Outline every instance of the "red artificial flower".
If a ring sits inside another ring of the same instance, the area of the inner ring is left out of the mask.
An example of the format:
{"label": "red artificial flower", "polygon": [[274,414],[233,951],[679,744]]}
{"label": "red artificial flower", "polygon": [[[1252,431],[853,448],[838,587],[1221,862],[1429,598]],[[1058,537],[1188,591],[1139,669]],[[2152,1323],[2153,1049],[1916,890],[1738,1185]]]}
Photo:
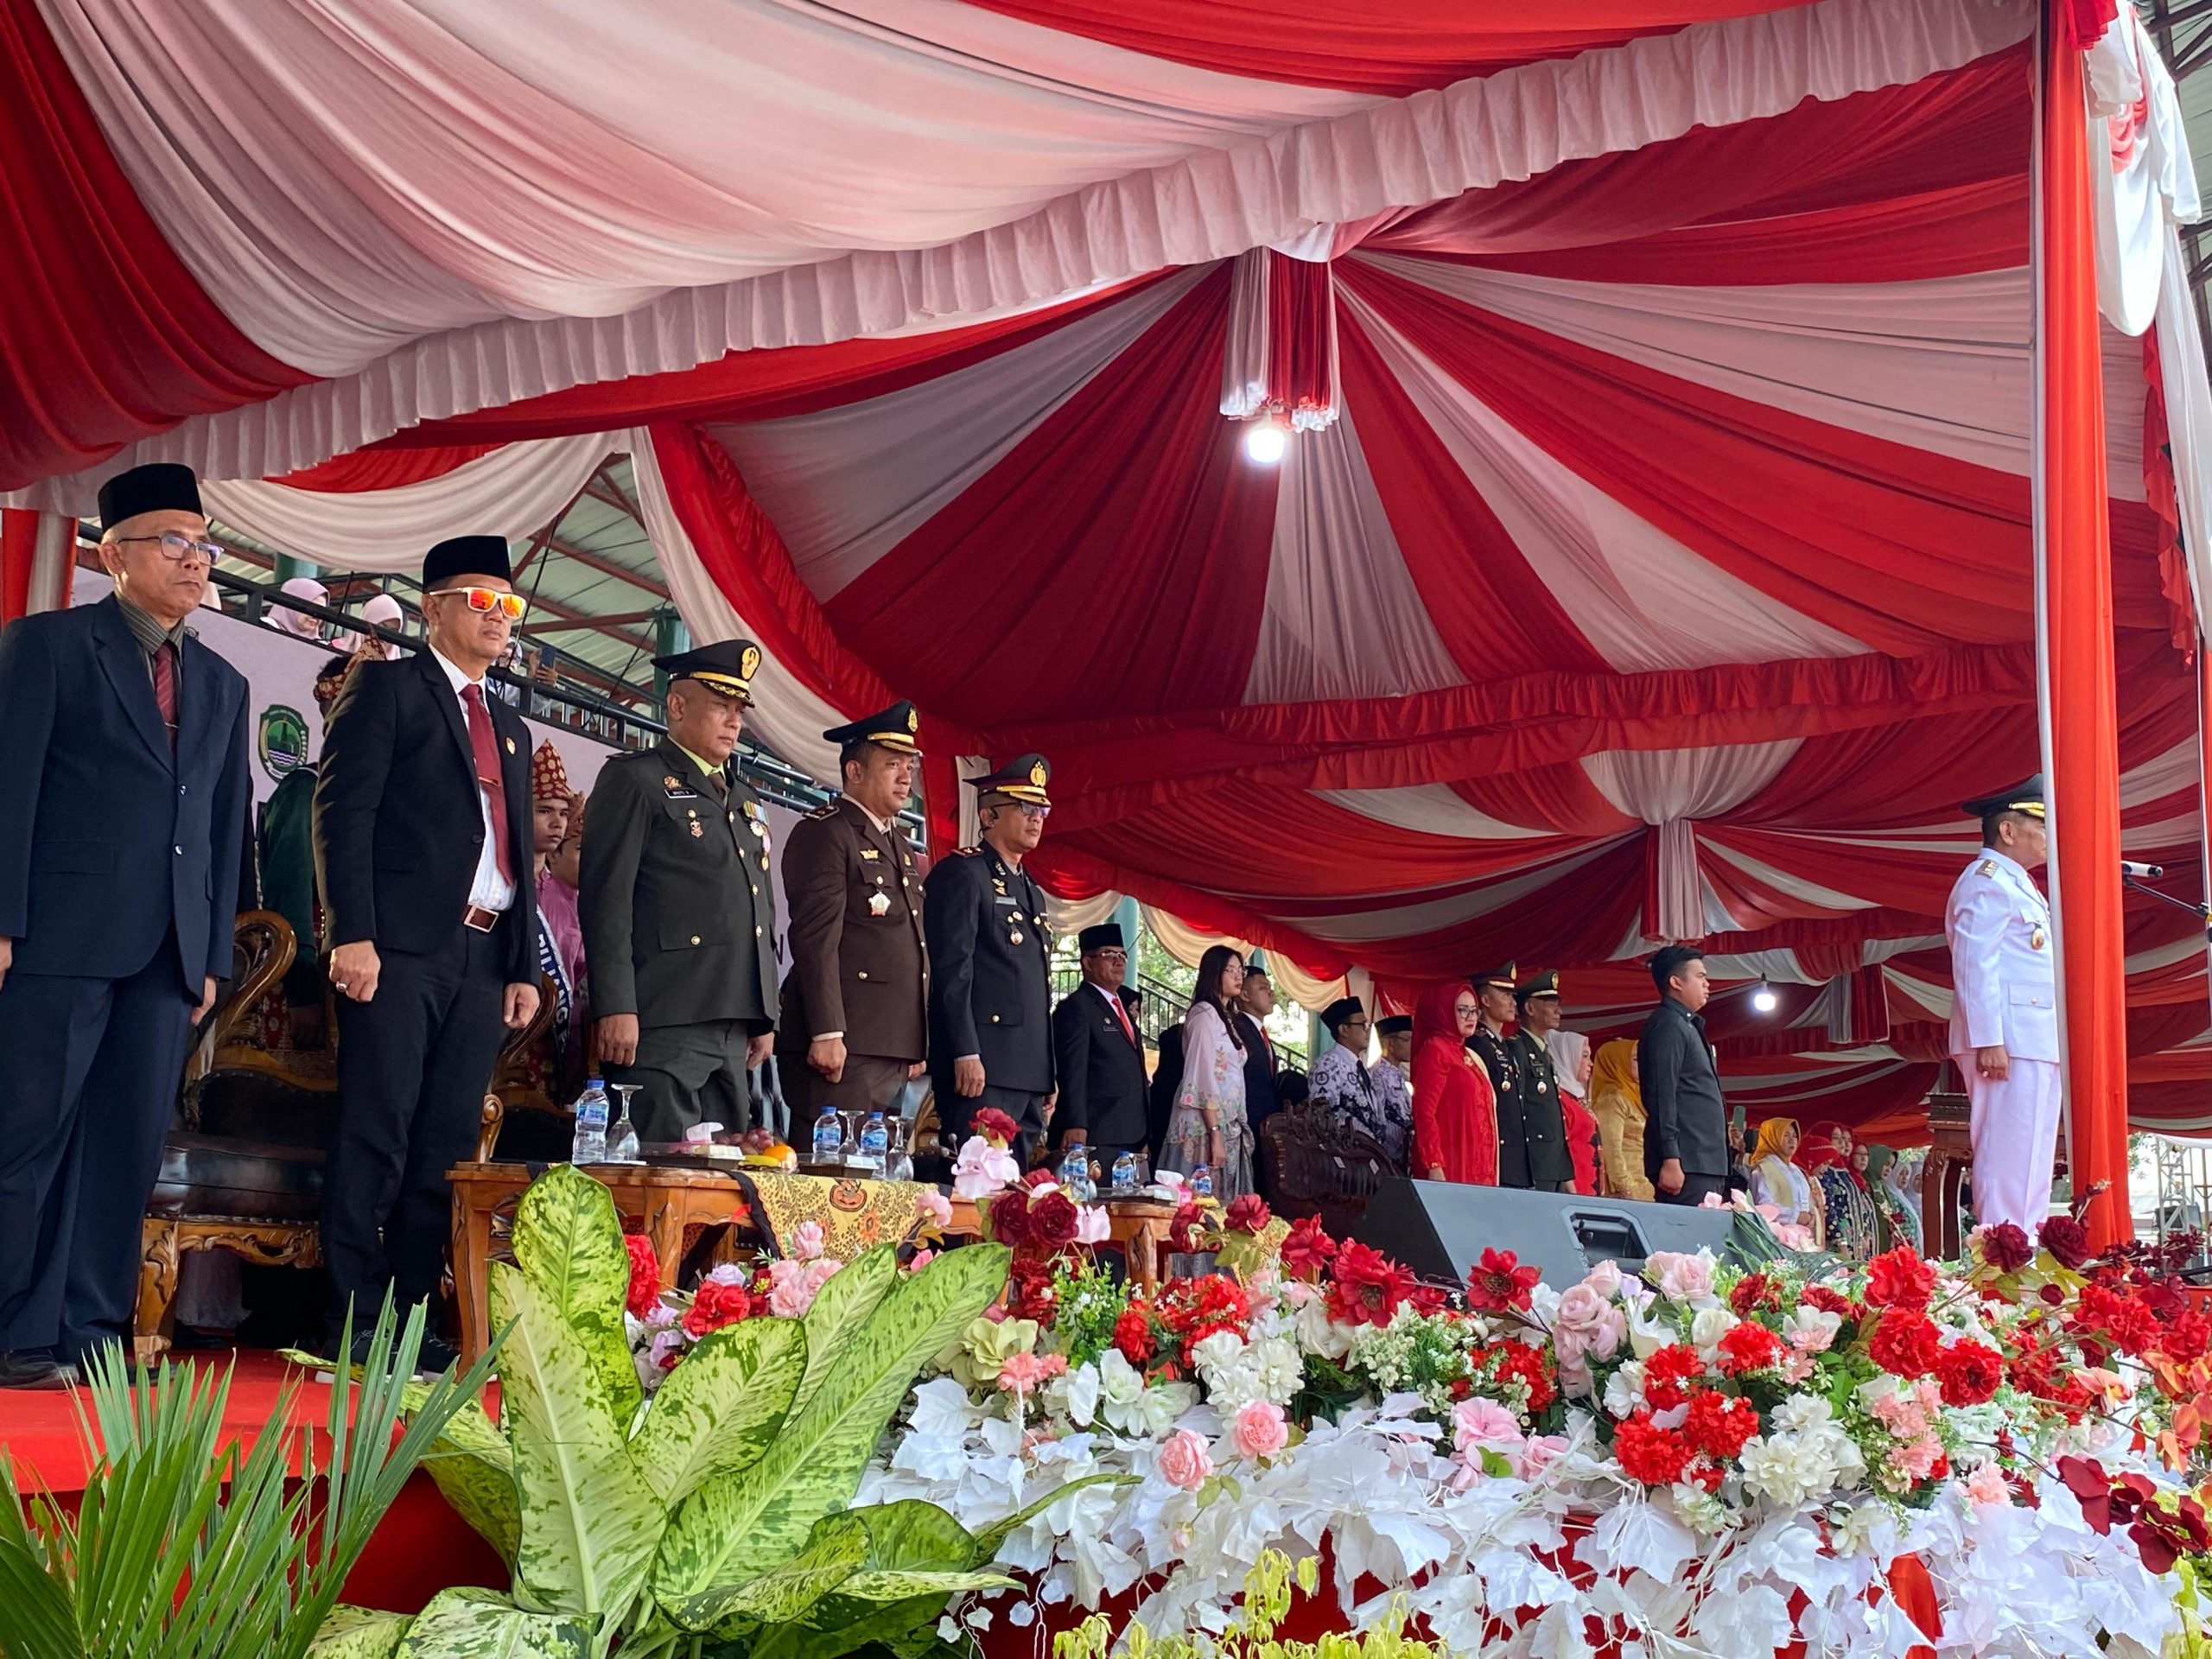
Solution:
{"label": "red artificial flower", "polygon": [[1113,1344],[1129,1364],[1141,1370],[1154,1357],[1156,1347],[1150,1323],[1139,1306],[1133,1305],[1125,1308],[1117,1319],[1113,1333]]}
{"label": "red artificial flower", "polygon": [[1075,1242],[1079,1220],[1077,1205],[1064,1190],[1054,1190],[1042,1193],[1029,1203],[1028,1228],[1032,1245],[1050,1251],[1064,1249]]}
{"label": "red artificial flower", "polygon": [[1009,1264],[1007,1309],[1009,1318],[1029,1319],[1043,1323],[1049,1322],[1056,1309],[1056,1297],[1053,1287],[1053,1270],[1049,1258],[1018,1252]]}
{"label": "red artificial flower", "polygon": [[657,1255],[650,1239],[639,1234],[624,1235],[630,1273],[626,1304],[631,1316],[645,1319],[658,1302],[660,1292],[659,1270]]}
{"label": "red artificial flower", "polygon": [[1338,1246],[1316,1217],[1309,1217],[1294,1220],[1279,1255],[1283,1270],[1293,1277],[1310,1282],[1316,1281],[1337,1253]]}
{"label": "red artificial flower", "polygon": [[1664,1411],[1687,1403],[1688,1384],[1703,1379],[1707,1367],[1695,1349],[1677,1342],[1659,1348],[1645,1362],[1643,1393],[1652,1407]]}
{"label": "red artificial flower", "polygon": [[1428,1282],[1418,1282],[1408,1294],[1408,1300],[1416,1313],[1425,1317],[1432,1317],[1443,1312],[1448,1305],[1448,1294],[1444,1287]]}
{"label": "red artificial flower", "polygon": [[2068,1454],[2058,1459],[2055,1466],[2062,1480],[2076,1498],[2085,1520],[2100,1535],[2108,1534],[2112,1520],[2111,1510],[2113,1482],[2097,1460]]}
{"label": "red artificial flower", "polygon": [[1012,1117],[997,1108],[983,1108],[975,1113],[970,1121],[970,1132],[1001,1147],[1010,1146],[1017,1138],[1018,1128]]}
{"label": "red artificial flower", "polygon": [[1980,1234],[1980,1248],[1985,1262],[2001,1273],[2013,1273],[2025,1268],[2033,1259],[2034,1250],[2025,1233],[2018,1224],[2007,1221],[1983,1230]]}
{"label": "red artificial flower", "polygon": [[1682,1432],[1693,1447],[1715,1459],[1725,1461],[1739,1457],[1745,1444],[1759,1431],[1758,1412],[1750,1401],[1710,1389],[1701,1389],[1691,1395]]}
{"label": "red artificial flower", "polygon": [[1198,1279],[1172,1281],[1159,1292],[1155,1307],[1161,1322],[1173,1333],[1186,1351],[1211,1335],[1225,1330],[1242,1333],[1250,1319],[1249,1300],[1241,1286],[1224,1274],[1209,1274]]}
{"label": "red artificial flower", "polygon": [[2093,1282],[2083,1288],[2075,1322],[2078,1329],[2101,1332],[2110,1338],[2112,1344],[2130,1356],[2139,1356],[2157,1341],[2162,1333],[2157,1318],[2145,1303],[2132,1295]]}
{"label": "red artificial flower", "polygon": [[1909,1246],[1898,1246],[1872,1259],[1864,1298],[1868,1306],[1926,1311],[1936,1284],[1936,1269]]}
{"label": "red artificial flower", "polygon": [[723,1325],[746,1319],[764,1306],[743,1284],[725,1284],[709,1279],[701,1283],[683,1319],[683,1328],[695,1340]]}
{"label": "red artificial flower", "polygon": [[2212,1347],[2212,1319],[2194,1309],[2187,1309],[2173,1316],[2164,1329],[2156,1345],[2158,1351],[2177,1363],[2187,1363],[2203,1357]]}
{"label": "red artificial flower", "polygon": [[1779,1365],[1783,1354],[1781,1341],[1772,1331],[1755,1321],[1745,1320],[1730,1328],[1717,1343],[1719,1369],[1726,1376],[1736,1376]]}
{"label": "red artificial flower", "polygon": [[1886,1310],[1878,1321],[1868,1344],[1869,1357],[1882,1369],[1902,1377],[1916,1377],[1929,1375],[1936,1368],[1942,1346],[1937,1328],[1924,1314],[1905,1309]]}
{"label": "red artificial flower", "polygon": [[2061,1266],[2072,1270],[2079,1270],[2088,1262],[2090,1253],[2087,1234],[2080,1223],[2068,1216],[2055,1216],[2046,1219],[2038,1229],[2037,1237],[2042,1248],[2048,1251]]}
{"label": "red artificial flower", "polygon": [[1353,1325],[1388,1324],[1402,1301],[1410,1294],[1417,1282],[1412,1272],[1355,1240],[1341,1244],[1331,1268],[1332,1281],[1326,1305],[1331,1318],[1338,1323]]}
{"label": "red artificial flower", "polygon": [[1615,1428],[1612,1449],[1615,1457],[1630,1477],[1652,1486],[1671,1485],[1681,1480],[1691,1457],[1691,1447],[1681,1433],[1654,1427],[1649,1411],[1640,1408]]}
{"label": "red artificial flower", "polygon": [[1017,1187],[988,1197],[984,1214],[990,1235],[995,1242],[1017,1249],[1033,1243],[1030,1205],[1024,1189]]}
{"label": "red artificial flower", "polygon": [[1827,1287],[1815,1285],[1805,1287],[1800,1298],[1802,1305],[1821,1311],[1834,1313],[1846,1321],[1856,1322],[1864,1317],[1864,1311],[1859,1305]]}
{"label": "red artificial flower", "polygon": [[1032,1190],[1048,1185],[1058,1185],[1057,1172],[1051,1167],[1040,1166],[1030,1171],[1022,1177],[1019,1185]]}
{"label": "red artificial flower", "polygon": [[1486,1246],[1479,1261],[1468,1272],[1467,1305],[1475,1311],[1490,1314],[1526,1310],[1531,1306],[1531,1294],[1541,1274],[1536,1267],[1520,1265],[1515,1252]]}
{"label": "red artificial flower", "polygon": [[1545,1411],[1559,1395],[1550,1350],[1506,1338],[1492,1344],[1474,1357],[1478,1368],[1495,1364],[1495,1374],[1501,1382],[1518,1379],[1526,1389],[1527,1409],[1531,1415]]}
{"label": "red artificial flower", "polygon": [[1224,1225],[1228,1230],[1255,1235],[1265,1230],[1272,1217],[1266,1202],[1257,1193],[1245,1193],[1236,1198],[1229,1205],[1224,1217]]}
{"label": "red artificial flower", "polygon": [[[2174,1510],[2145,1500],[2139,1506],[2130,1533],[2149,1572],[2160,1574],[2169,1572],[2182,1554],[2202,1554],[2212,1548],[2212,1530],[2202,1505],[2192,1497],[2178,1495]],[[2125,1478],[2151,1485],[2142,1476]]]}
{"label": "red artificial flower", "polygon": [[1730,1309],[1740,1318],[1747,1318],[1755,1312],[1780,1306],[1779,1287],[1768,1274],[1755,1272],[1745,1275],[1731,1289],[1728,1299]]}
{"label": "red artificial flower", "polygon": [[1700,1455],[1692,1458],[1685,1466],[1683,1480],[1710,1494],[1718,1492],[1725,1479],[1726,1469],[1709,1457]]}
{"label": "red artificial flower", "polygon": [[1205,1218],[1195,1198],[1186,1195],[1181,1201],[1168,1229],[1166,1243],[1171,1252],[1184,1254],[1200,1252],[1207,1249]]}
{"label": "red artificial flower", "polygon": [[2004,1379],[2004,1357],[1996,1350],[1976,1341],[1959,1341],[1942,1350],[1936,1369],[1944,1404],[1953,1407],[1981,1405],[1991,1399]]}

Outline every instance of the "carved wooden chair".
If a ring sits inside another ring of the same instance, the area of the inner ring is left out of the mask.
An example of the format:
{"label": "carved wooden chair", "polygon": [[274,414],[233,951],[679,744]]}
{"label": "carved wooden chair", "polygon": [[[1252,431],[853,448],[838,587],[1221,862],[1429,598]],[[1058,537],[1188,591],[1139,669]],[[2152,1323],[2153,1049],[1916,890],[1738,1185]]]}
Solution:
{"label": "carved wooden chair", "polygon": [[1350,1234],[1384,1179],[1397,1172],[1379,1144],[1367,1134],[1342,1125],[1323,1103],[1308,1101],[1293,1103],[1267,1118],[1261,1126],[1258,1149],[1260,1185],[1274,1213],[1286,1217],[1318,1217],[1331,1233],[1340,1237]]}

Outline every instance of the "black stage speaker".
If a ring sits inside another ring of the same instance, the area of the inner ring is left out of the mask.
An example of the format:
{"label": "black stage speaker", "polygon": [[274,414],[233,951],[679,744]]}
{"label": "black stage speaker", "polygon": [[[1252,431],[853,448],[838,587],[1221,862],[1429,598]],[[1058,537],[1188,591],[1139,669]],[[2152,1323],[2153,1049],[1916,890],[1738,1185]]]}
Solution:
{"label": "black stage speaker", "polygon": [[1373,1197],[1352,1236],[1429,1279],[1461,1283],[1486,1247],[1510,1249],[1521,1262],[1540,1268],[1545,1282],[1560,1290],[1580,1281],[1595,1263],[1611,1259],[1634,1273],[1654,1251],[1694,1252],[1707,1247],[1725,1261],[1734,1215],[1732,1210],[1690,1207],[1615,1198],[1392,1178]]}

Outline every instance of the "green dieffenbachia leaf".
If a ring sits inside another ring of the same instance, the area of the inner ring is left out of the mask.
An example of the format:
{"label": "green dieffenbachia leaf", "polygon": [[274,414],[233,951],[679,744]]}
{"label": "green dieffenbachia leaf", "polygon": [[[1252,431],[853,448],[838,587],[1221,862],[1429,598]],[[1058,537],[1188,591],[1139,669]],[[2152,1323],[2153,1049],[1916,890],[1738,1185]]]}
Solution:
{"label": "green dieffenbachia leaf", "polygon": [[[978,1541],[951,1514],[926,1501],[909,1499],[855,1509],[831,1519],[857,1519],[868,1536],[868,1556],[861,1569],[810,1610],[806,1622],[823,1630],[849,1625],[877,1611],[880,1605],[936,1592],[940,1599],[960,1590],[994,1587],[1010,1582],[1001,1575],[982,1571],[985,1562],[977,1560]],[[988,1584],[940,1582],[955,1576],[989,1580]]]}
{"label": "green dieffenbachia leaf", "polygon": [[902,1276],[827,1366],[824,1380],[804,1409],[791,1414],[766,1454],[747,1471],[709,1479],[681,1505],[662,1543],[654,1571],[655,1599],[689,1628],[704,1628],[721,1616],[700,1619],[683,1611],[688,1604],[744,1583],[784,1562],[802,1548],[818,1519],[851,1501],[868,1459],[922,1366],[979,1315],[1003,1289],[1010,1253],[1001,1246],[974,1245],[947,1252],[918,1273]]}
{"label": "green dieffenbachia leaf", "polygon": [[494,1319],[511,1326],[503,1352],[502,1386],[512,1429],[519,1505],[519,1543],[515,1560],[517,1600],[528,1608],[600,1619],[610,1629],[628,1611],[644,1582],[663,1531],[667,1512],[633,1461],[630,1446],[607,1411],[578,1345],[546,1296],[520,1271],[500,1262],[490,1268],[489,1299]]}
{"label": "green dieffenbachia leaf", "polygon": [[519,1508],[512,1447],[478,1402],[471,1399],[459,1408],[425,1456],[423,1465],[450,1505],[512,1567],[516,1559],[520,1531]]}
{"label": "green dieffenbachia leaf", "polygon": [[755,1318],[707,1334],[669,1375],[657,1393],[632,1444],[635,1462],[664,1509],[673,1508],[711,1477],[740,1472],[759,1460],[783,1424],[806,1364],[807,1335],[799,1321]]}
{"label": "green dieffenbachia leaf", "polygon": [[599,1394],[620,1429],[626,1433],[644,1396],[626,1336],[624,1317],[630,1277],[629,1258],[611,1194],[604,1185],[569,1165],[551,1167],[526,1190],[518,1207],[512,1238],[515,1262],[570,1334],[597,1382]]}
{"label": "green dieffenbachia leaf", "polygon": [[791,1404],[791,1415],[796,1416],[810,1401],[847,1344],[880,1306],[897,1278],[898,1267],[895,1247],[886,1244],[856,1256],[822,1287],[804,1318],[808,1347],[806,1368]]}
{"label": "green dieffenbachia leaf", "polygon": [[391,1659],[412,1624],[414,1616],[345,1605],[333,1608],[308,1648],[308,1659]]}
{"label": "green dieffenbachia leaf", "polygon": [[865,1527],[849,1512],[823,1518],[803,1548],[775,1567],[741,1583],[725,1586],[686,1604],[680,1615],[694,1629],[707,1629],[721,1624],[779,1625],[799,1620],[820,1599],[858,1573],[866,1564],[869,1546]]}
{"label": "green dieffenbachia leaf", "polygon": [[441,1592],[416,1618],[397,1650],[397,1659],[588,1659],[591,1648],[591,1620],[569,1613],[533,1611],[518,1607],[507,1599],[483,1590],[454,1589]]}

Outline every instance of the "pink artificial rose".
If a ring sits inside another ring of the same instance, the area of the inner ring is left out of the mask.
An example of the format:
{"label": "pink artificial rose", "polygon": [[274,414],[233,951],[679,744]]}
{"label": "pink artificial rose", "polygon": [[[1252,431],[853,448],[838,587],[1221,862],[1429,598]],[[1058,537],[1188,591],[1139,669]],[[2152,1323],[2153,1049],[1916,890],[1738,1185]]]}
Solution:
{"label": "pink artificial rose", "polygon": [[1715,1262],[1705,1253],[1655,1252],[1646,1262],[1646,1276],[1653,1279],[1662,1294],[1672,1300],[1694,1301],[1713,1297],[1715,1287]]}
{"label": "pink artificial rose", "polygon": [[1093,1245],[1107,1242],[1110,1236],[1110,1219],[1104,1207],[1100,1205],[1078,1205],[1077,1211],[1075,1242],[1081,1244]]}
{"label": "pink artificial rose", "polygon": [[1010,1186],[1020,1179],[1021,1171],[1012,1153],[995,1146],[980,1135],[973,1135],[963,1145],[955,1165],[954,1192],[958,1196],[971,1199],[985,1197]]}
{"label": "pink artificial rose", "polygon": [[1605,1361],[1612,1357],[1627,1335],[1626,1318],[1618,1306],[1586,1281],[1568,1288],[1561,1296],[1553,1322],[1553,1338],[1562,1363],[1579,1365],[1586,1357]]}
{"label": "pink artificial rose", "polygon": [[823,1229],[817,1221],[807,1220],[798,1224],[791,1236],[790,1255],[800,1262],[810,1262],[821,1256],[824,1244]]}
{"label": "pink artificial rose", "polygon": [[1999,1465],[1992,1460],[1980,1465],[1963,1481],[1964,1489],[1970,1501],[1977,1506],[2005,1506],[2011,1503],[2011,1492]]}
{"label": "pink artificial rose", "polygon": [[937,1253],[930,1248],[923,1247],[916,1249],[906,1268],[908,1273],[918,1272],[933,1260]]}
{"label": "pink artificial rose", "polygon": [[1043,1358],[1033,1353],[1017,1353],[1009,1357],[1002,1364],[997,1381],[997,1387],[1025,1398],[1041,1384],[1051,1373]]}
{"label": "pink artificial rose", "polygon": [[806,1263],[787,1259],[771,1262],[768,1271],[772,1287],[769,1297],[770,1312],[777,1317],[794,1319],[803,1317],[810,1306],[819,1287]]}
{"label": "pink artificial rose", "polygon": [[1726,1202],[1720,1194],[1708,1192],[1702,1198],[1699,1207],[1705,1209],[1719,1209],[1727,1207]]}
{"label": "pink artificial rose", "polygon": [[1270,1401],[1260,1400],[1248,1402],[1237,1411],[1231,1427],[1231,1444],[1239,1456],[1256,1459],[1270,1458],[1281,1452],[1287,1444],[1287,1424],[1282,1407]]}
{"label": "pink artificial rose", "polygon": [[1620,1294],[1624,1281],[1618,1262],[1608,1258],[1592,1266],[1581,1283],[1601,1298],[1609,1301],[1617,1299]]}
{"label": "pink artificial rose", "polygon": [[1463,1453],[1473,1447],[1488,1446],[1503,1447],[1518,1445],[1523,1439],[1522,1428],[1511,1412],[1497,1402],[1473,1396],[1455,1404],[1452,1413],[1455,1448]]}
{"label": "pink artificial rose", "polygon": [[1215,1471],[1204,1440],[1192,1429],[1177,1429],[1161,1446],[1156,1462],[1160,1473],[1171,1484],[1185,1491],[1196,1491]]}
{"label": "pink artificial rose", "polygon": [[1535,1480],[1559,1457],[1566,1452],[1568,1443],[1564,1435],[1541,1435],[1529,1438],[1521,1448],[1517,1460],[1519,1472],[1524,1479]]}
{"label": "pink artificial rose", "polygon": [[952,1218],[952,1205],[949,1198],[932,1188],[925,1190],[918,1195],[916,1202],[917,1219],[931,1223],[940,1230],[950,1225]]}

